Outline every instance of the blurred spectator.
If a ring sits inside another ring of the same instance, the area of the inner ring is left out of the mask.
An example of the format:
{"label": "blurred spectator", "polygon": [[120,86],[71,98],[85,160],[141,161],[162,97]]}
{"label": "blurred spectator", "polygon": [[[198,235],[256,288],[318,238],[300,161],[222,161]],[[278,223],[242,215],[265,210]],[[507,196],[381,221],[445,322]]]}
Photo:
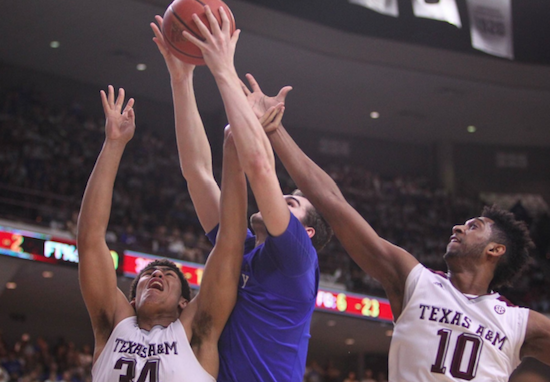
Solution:
{"label": "blurred spectator", "polygon": [[376,382],[376,381],[373,377],[373,372],[371,369],[367,369],[364,371],[364,375],[362,379],[361,378],[361,382]]}
{"label": "blurred spectator", "polygon": [[[102,116],[88,115],[77,100],[63,107],[50,107],[42,94],[27,90],[12,90],[0,95],[0,197],[2,217],[66,230],[75,235],[77,213],[87,177],[93,166],[104,135]],[[113,210],[106,237],[109,244],[121,244],[126,248],[203,264],[212,248],[197,219],[179,167],[176,145],[172,138],[162,138],[155,130],[143,128],[129,146],[121,164],[123,170],[118,177],[113,197],[117,208]],[[382,237],[407,250],[427,267],[437,270],[445,270],[445,264],[442,257],[453,225],[480,213],[481,201],[461,196],[450,196],[423,177],[403,176],[388,177],[361,166],[331,163],[324,167],[339,185],[345,197]],[[544,265],[550,258],[550,218],[547,213],[533,219],[531,230],[537,246],[538,263],[534,263],[528,275],[530,282],[508,291],[512,302],[544,312],[550,311],[550,268]],[[379,283],[356,266],[335,239],[319,255],[322,282],[338,283],[355,292],[384,296]],[[284,171],[278,170],[280,181],[287,193],[293,190],[293,182]],[[519,202],[512,210],[526,219],[532,219]],[[219,180],[220,168],[213,168]]]}
{"label": "blurred spectator", "polygon": [[359,382],[359,380],[358,380],[355,372],[353,371],[349,371],[348,374],[347,378],[345,378],[343,382]]}

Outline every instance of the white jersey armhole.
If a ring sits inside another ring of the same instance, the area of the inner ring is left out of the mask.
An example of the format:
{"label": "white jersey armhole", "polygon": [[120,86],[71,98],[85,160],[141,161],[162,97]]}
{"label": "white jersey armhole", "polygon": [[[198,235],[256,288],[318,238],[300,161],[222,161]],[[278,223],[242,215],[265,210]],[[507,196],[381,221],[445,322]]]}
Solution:
{"label": "white jersey armhole", "polygon": [[526,333],[529,316],[529,308],[519,308],[521,313],[517,315],[518,319],[517,320],[517,333],[519,333],[518,337],[517,346],[514,350],[517,365],[521,362],[521,357],[520,352],[525,340]]}
{"label": "white jersey armhole", "polygon": [[[412,296],[415,291],[422,272],[425,268],[420,262],[412,269],[408,275],[406,280],[404,293],[403,297],[402,308],[403,313],[407,307],[410,300],[411,300]],[[400,317],[404,315],[401,313]],[[396,322],[400,319],[398,318]]]}

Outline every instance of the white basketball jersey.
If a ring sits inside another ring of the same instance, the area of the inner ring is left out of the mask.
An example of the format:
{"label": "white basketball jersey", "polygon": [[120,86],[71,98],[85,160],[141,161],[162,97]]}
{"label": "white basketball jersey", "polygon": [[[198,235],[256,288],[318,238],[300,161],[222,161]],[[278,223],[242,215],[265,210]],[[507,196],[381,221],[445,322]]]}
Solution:
{"label": "white basketball jersey", "polygon": [[114,329],[98,359],[92,369],[93,380],[99,382],[119,382],[123,381],[134,382],[215,382],[215,378],[206,372],[196,358],[191,348],[184,329],[179,319],[175,321],[167,327],[157,326],[148,331],[139,328],[136,317],[132,316],[121,321]]}
{"label": "white basketball jersey", "polygon": [[389,382],[436,381],[498,381],[507,382],[510,375],[520,362],[519,353],[524,340],[529,310],[511,305],[508,301],[496,293],[477,297],[464,295],[453,286],[445,274],[432,272],[419,263],[411,272],[407,278],[402,312],[395,325],[389,356]]}

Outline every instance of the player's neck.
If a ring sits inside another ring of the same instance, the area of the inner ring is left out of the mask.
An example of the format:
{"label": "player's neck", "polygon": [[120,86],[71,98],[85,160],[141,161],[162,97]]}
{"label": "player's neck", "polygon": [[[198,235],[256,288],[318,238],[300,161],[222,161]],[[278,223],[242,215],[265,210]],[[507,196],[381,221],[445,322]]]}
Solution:
{"label": "player's neck", "polygon": [[451,270],[449,273],[451,282],[455,288],[464,294],[479,296],[489,293],[489,287],[490,279],[485,272],[481,271],[461,270]]}
{"label": "player's neck", "polygon": [[158,326],[167,327],[172,323],[178,319],[177,313],[175,314],[172,312],[157,312],[153,313],[145,312],[141,312],[137,316],[137,321],[139,328],[150,331],[154,326]]}
{"label": "player's neck", "polygon": [[267,230],[264,224],[256,223],[255,225],[253,222],[252,227],[251,227],[256,237],[256,241],[255,246],[257,246],[265,242],[266,238],[267,238],[268,234]]}

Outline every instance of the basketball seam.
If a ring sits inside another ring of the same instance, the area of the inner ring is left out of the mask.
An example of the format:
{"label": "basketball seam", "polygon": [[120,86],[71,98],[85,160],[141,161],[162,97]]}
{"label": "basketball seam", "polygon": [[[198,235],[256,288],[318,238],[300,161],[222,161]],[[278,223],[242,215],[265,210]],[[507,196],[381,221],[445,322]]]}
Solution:
{"label": "basketball seam", "polygon": [[201,56],[197,56],[190,54],[187,53],[181,50],[176,46],[169,40],[168,39],[168,43],[179,53],[192,58],[203,59],[203,57]]}
{"label": "basketball seam", "polygon": [[172,7],[170,7],[170,10],[173,15],[177,20],[181,22],[181,24],[185,27],[188,32],[198,39],[202,40],[200,41],[205,41],[204,37],[193,31],[185,21],[181,19],[177,13],[173,11]]}

